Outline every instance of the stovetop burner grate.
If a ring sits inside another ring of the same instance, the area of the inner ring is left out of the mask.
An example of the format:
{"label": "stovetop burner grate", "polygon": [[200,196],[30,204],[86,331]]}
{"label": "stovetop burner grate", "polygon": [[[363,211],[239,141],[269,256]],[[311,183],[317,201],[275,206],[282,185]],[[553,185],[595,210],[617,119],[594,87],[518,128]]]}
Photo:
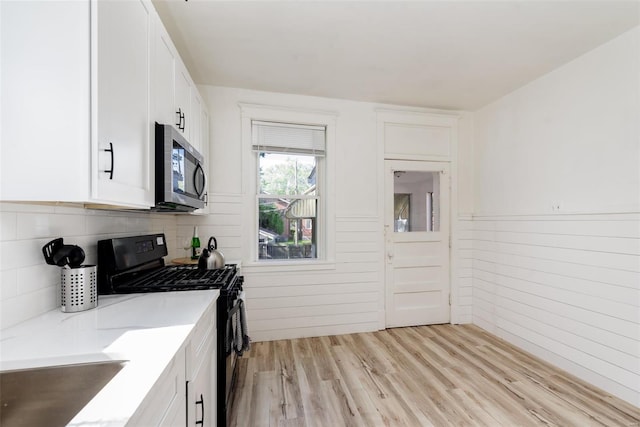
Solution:
{"label": "stovetop burner grate", "polygon": [[176,290],[190,290],[224,288],[233,283],[237,273],[235,264],[228,264],[224,268],[213,270],[203,270],[199,269],[195,266],[167,266],[150,273],[142,275],[134,279],[121,282],[121,287],[125,287],[131,290],[147,291]]}

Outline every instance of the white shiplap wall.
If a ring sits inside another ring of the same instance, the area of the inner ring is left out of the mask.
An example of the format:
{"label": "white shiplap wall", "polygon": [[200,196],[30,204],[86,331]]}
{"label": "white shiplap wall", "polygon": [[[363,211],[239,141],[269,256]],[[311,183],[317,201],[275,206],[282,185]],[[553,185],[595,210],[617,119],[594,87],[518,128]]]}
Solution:
{"label": "white shiplap wall", "polygon": [[[302,267],[296,271],[287,271],[276,267],[242,266],[245,283],[248,327],[252,341],[257,341],[377,330],[382,298],[381,280],[383,276],[381,268],[380,229],[377,217],[337,217],[336,222],[336,247],[335,262],[327,265]],[[210,198],[210,216],[178,216],[178,236],[191,236],[194,225],[198,225],[199,233],[203,246],[210,236],[215,236],[227,262],[241,262],[242,222],[243,207],[241,195],[213,194]]]}
{"label": "white shiplap wall", "polygon": [[[206,218],[178,218],[178,236],[190,236],[195,223],[199,224],[200,236],[203,241],[210,235],[215,235],[228,260],[242,260],[247,294],[247,313],[250,336],[255,341],[379,330],[384,327],[384,251],[382,197],[382,140],[378,140],[377,117],[380,111],[401,113],[416,116],[426,115],[427,110],[394,107],[370,103],[208,86],[201,87],[211,112],[210,191],[220,193],[210,197],[212,214]],[[242,137],[242,112],[260,107],[268,109],[323,114],[335,121],[335,145],[331,154],[336,164],[330,175],[335,181],[335,191],[327,191],[331,209],[328,228],[333,230],[328,238],[335,249],[327,262],[296,267],[259,266],[251,262],[250,251],[242,252],[241,247],[249,244],[253,226],[246,218],[251,218],[254,205],[244,192],[253,178],[251,166],[242,159],[247,147]],[[458,300],[465,306],[457,307],[461,321],[471,321],[471,261],[468,241],[458,250],[464,253],[462,276],[453,275],[453,280],[464,283],[454,302]],[[465,131],[464,146],[464,187],[465,212],[470,212],[470,170],[471,122],[469,114],[460,112]]]}
{"label": "white shiplap wall", "polygon": [[640,26],[623,34],[475,112],[474,118],[473,295],[473,322],[623,399],[640,407],[640,120]]}
{"label": "white shiplap wall", "polygon": [[541,355],[553,363],[637,405],[640,385],[640,213],[616,214],[526,216],[476,216],[473,223],[473,315],[474,323],[535,354]]}
{"label": "white shiplap wall", "polygon": [[312,267],[296,272],[275,271],[271,269],[258,267],[251,269],[245,274],[249,311],[249,326],[254,340],[259,341],[277,338],[291,338],[376,330],[380,313],[382,271],[379,222],[376,217],[337,217],[336,222],[336,245],[335,264],[316,269]]}
{"label": "white shiplap wall", "polygon": [[459,215],[457,223],[457,232],[454,239],[454,252],[457,257],[454,264],[454,268],[452,272],[454,276],[454,281],[457,280],[457,285],[452,289],[457,290],[457,297],[454,293],[454,300],[452,306],[452,310],[457,310],[457,316],[452,316],[457,323],[471,323],[473,318],[472,304],[473,286],[473,223],[471,215]]}

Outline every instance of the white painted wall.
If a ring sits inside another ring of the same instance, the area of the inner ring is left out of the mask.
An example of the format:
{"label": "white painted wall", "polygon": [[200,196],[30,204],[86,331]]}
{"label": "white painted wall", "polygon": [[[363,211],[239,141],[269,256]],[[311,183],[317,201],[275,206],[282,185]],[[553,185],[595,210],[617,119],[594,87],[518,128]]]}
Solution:
{"label": "white painted wall", "polygon": [[640,407],[640,28],[628,32],[480,110],[475,114],[474,181],[475,211],[472,224],[473,260],[473,322],[519,346]]}
{"label": "white painted wall", "polygon": [[624,212],[637,210],[640,205],[639,144],[640,77],[638,27],[627,33],[476,112],[475,119],[475,213],[543,214],[553,212]]}
{"label": "white painted wall", "polygon": [[[377,143],[376,112],[379,108],[405,110],[409,108],[351,101],[217,87],[200,87],[211,114],[210,198],[212,214],[205,218],[178,217],[178,236],[190,234],[193,223],[199,223],[201,236],[215,235],[227,259],[242,260],[246,283],[249,327],[252,338],[257,341],[282,338],[377,330],[383,325],[384,291],[382,212],[377,211],[382,194]],[[336,137],[335,158],[335,194],[330,195],[334,204],[335,244],[335,264],[322,267],[305,267],[293,273],[282,268],[245,267],[251,260],[243,258],[242,243],[252,228],[243,222],[252,207],[243,200],[243,181],[251,178],[252,171],[243,170],[242,158],[241,119],[239,103],[258,104],[310,111],[336,112]],[[470,206],[471,185],[466,174],[464,184],[464,190],[460,196],[465,206]],[[461,321],[470,321],[470,305],[458,309]],[[463,113],[463,124],[469,129],[470,114]],[[467,149],[472,145],[466,139],[461,145]],[[470,162],[465,162],[465,171],[469,170]],[[466,160],[472,157],[465,152]]]}

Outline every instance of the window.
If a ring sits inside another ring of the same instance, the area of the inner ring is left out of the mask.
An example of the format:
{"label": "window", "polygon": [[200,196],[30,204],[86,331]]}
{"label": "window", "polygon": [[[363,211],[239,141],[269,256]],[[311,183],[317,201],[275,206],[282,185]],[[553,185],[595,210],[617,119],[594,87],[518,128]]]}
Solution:
{"label": "window", "polygon": [[257,246],[257,260],[278,260],[317,259],[321,248],[321,231],[322,194],[323,186],[326,131],[324,126],[313,126],[262,121],[252,121],[252,148],[256,161],[256,174]]}
{"label": "window", "polygon": [[436,172],[408,171],[394,171],[394,232],[407,232],[440,231],[440,173]]}

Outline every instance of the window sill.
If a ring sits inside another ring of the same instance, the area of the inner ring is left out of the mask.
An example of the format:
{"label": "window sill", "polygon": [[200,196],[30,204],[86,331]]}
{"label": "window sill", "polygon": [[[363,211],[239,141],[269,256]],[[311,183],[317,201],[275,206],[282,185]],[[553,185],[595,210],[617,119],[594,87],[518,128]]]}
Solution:
{"label": "window sill", "polygon": [[243,274],[245,273],[272,272],[292,272],[316,270],[330,270],[335,269],[336,265],[335,261],[329,260],[290,261],[264,261],[242,262],[242,268]]}

